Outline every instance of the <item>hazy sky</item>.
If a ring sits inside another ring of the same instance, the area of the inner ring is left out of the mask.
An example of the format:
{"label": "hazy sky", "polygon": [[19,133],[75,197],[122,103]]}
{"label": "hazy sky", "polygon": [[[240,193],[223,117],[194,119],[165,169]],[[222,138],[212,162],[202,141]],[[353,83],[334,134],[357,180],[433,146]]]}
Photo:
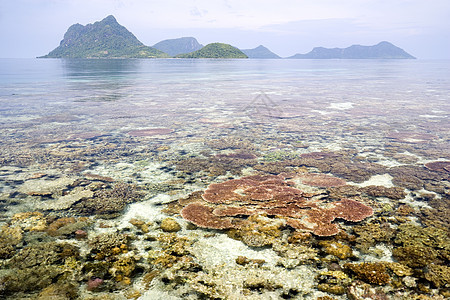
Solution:
{"label": "hazy sky", "polygon": [[84,25],[98,21],[111,14],[143,43],[150,46],[164,39],[192,36],[205,45],[212,42],[222,42],[231,44],[242,49],[254,48],[262,44],[283,57],[309,52],[314,46],[335,47],[346,47],[353,44],[372,45],[384,40],[391,42],[419,58],[443,58],[450,59],[450,0],[220,0],[216,1],[212,0],[0,0],[0,57],[34,57],[46,54],[58,46],[69,26],[75,23]]}

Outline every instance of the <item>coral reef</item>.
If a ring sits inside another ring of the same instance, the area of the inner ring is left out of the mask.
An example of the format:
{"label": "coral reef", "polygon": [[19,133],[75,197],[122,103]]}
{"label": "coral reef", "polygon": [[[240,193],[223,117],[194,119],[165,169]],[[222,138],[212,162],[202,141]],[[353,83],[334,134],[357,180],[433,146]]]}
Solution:
{"label": "coral reef", "polygon": [[330,173],[349,181],[358,182],[362,182],[367,180],[372,176],[378,174],[382,174],[386,172],[386,167],[378,164],[352,159],[341,154],[326,152],[314,152],[302,154],[301,157],[296,164],[301,165],[318,168],[323,173]]}
{"label": "coral reef", "polygon": [[440,287],[449,289],[450,287],[450,267],[447,265],[438,265],[432,264],[427,267],[427,269],[425,273],[425,278],[429,281],[435,286],[433,287],[442,288]]}
{"label": "coral reef", "polygon": [[91,255],[94,259],[99,260],[108,259],[118,255],[122,253],[126,253],[128,249],[128,244],[130,240],[129,236],[124,234],[110,233],[106,233],[104,234],[100,234],[89,238],[89,243],[91,251]]}
{"label": "coral reef", "polygon": [[0,285],[4,286],[0,292],[6,296],[17,293],[35,291],[42,289],[49,286],[61,276],[67,272],[73,273],[73,270],[67,270],[65,267],[66,260],[75,259],[79,257],[79,252],[78,248],[68,243],[62,243],[48,242],[29,246],[23,248],[15,254],[5,265],[6,269],[2,270],[0,277]]}
{"label": "coral reef", "polygon": [[172,163],[174,163],[178,171],[185,172],[183,173],[190,174],[200,172],[204,172],[211,176],[215,176],[224,175],[228,172],[236,175],[241,174],[242,170],[245,168],[253,166],[256,164],[256,160],[245,156],[245,158],[240,157],[236,158],[232,156],[224,155],[217,155],[215,156],[210,156],[205,158],[199,157],[192,157],[184,159],[178,159]]}
{"label": "coral reef", "polygon": [[95,192],[93,197],[91,198],[84,199],[72,206],[72,209],[77,212],[86,215],[99,215],[110,218],[115,217],[125,208],[127,204],[139,201],[143,198],[143,195],[137,186],[121,182],[119,182],[109,189],[100,189]]}
{"label": "coral reef", "polygon": [[4,225],[0,230],[0,259],[4,259],[12,257],[16,251],[16,247],[22,242],[23,238],[22,229],[19,227],[11,227]]}
{"label": "coral reef", "polygon": [[325,174],[315,173],[308,173],[301,176],[302,183],[307,185],[319,187],[323,187],[325,188],[342,186],[346,185],[346,184],[345,180]]}
{"label": "coral reef", "polygon": [[359,279],[371,284],[379,285],[383,285],[388,284],[391,280],[391,278],[386,267],[385,263],[347,263],[344,265],[344,269],[349,271],[353,274]]}
{"label": "coral reef", "polygon": [[227,181],[217,184],[211,184],[202,195],[204,202],[191,203],[182,209],[181,214],[185,219],[201,227],[217,229],[238,228],[243,227],[249,221],[239,217],[260,214],[265,214],[282,218],[286,221],[286,224],[296,229],[311,231],[318,236],[329,236],[337,234],[339,230],[338,226],[332,222],[337,218],[355,222],[360,221],[374,214],[372,208],[354,200],[346,199],[328,203],[298,189],[293,187],[291,182],[285,181],[285,177],[281,175],[256,175]]}
{"label": "coral reef", "polygon": [[135,130],[128,132],[129,135],[137,137],[153,136],[158,135],[166,135],[171,133],[175,130],[167,128],[166,128],[151,128],[149,129]]}
{"label": "coral reef", "polygon": [[337,295],[343,295],[346,291],[346,287],[351,283],[351,279],[349,278],[347,274],[342,271],[321,271],[317,277],[318,284],[317,288],[321,291]]}
{"label": "coral reef", "polygon": [[[395,185],[406,188],[412,190],[419,190],[427,186],[428,189],[433,191],[439,187],[442,179],[442,174],[427,169],[422,166],[414,166],[408,165],[406,166],[400,166],[391,168],[387,171],[393,177],[392,181]],[[437,187],[433,185],[428,185],[431,183],[437,184]],[[439,188],[436,192],[440,192]],[[429,189],[430,187],[433,189]]]}
{"label": "coral reef", "polygon": [[411,268],[415,269],[418,276],[429,281],[437,288],[449,288],[449,270],[448,266],[450,259],[450,242],[448,230],[432,227],[422,227],[409,223],[399,225],[397,236],[394,241],[398,246],[394,248],[393,255],[399,262]]}
{"label": "coral reef", "polygon": [[364,224],[358,224],[353,227],[353,231],[357,234],[356,243],[357,243],[356,247],[360,250],[366,253],[369,251],[369,248],[374,246],[379,243],[383,243],[390,242],[394,238],[395,234],[395,229],[391,228],[390,224],[386,222],[381,223],[375,222],[371,222]]}
{"label": "coral reef", "polygon": [[450,172],[450,161],[436,161],[434,162],[430,162],[425,164],[424,166],[428,169],[433,171],[446,172]]}
{"label": "coral reef", "polygon": [[176,221],[172,218],[166,218],[162,220],[160,227],[164,232],[176,232],[180,230],[181,230],[181,225]]}
{"label": "coral reef", "polygon": [[353,257],[353,252],[350,246],[341,243],[336,241],[331,241],[325,240],[327,241],[320,241],[319,244],[323,249],[324,252],[328,254],[332,255],[342,260],[344,260]]}

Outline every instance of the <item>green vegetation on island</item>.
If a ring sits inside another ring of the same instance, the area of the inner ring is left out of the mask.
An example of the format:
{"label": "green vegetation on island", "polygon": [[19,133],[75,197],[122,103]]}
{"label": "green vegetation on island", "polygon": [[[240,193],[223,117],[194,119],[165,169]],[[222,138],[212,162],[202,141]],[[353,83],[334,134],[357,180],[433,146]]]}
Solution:
{"label": "green vegetation on island", "polygon": [[65,34],[63,39],[58,47],[41,58],[159,58],[170,57],[167,54],[157,49],[146,46],[141,42],[129,31],[125,27],[120,25],[112,15],[110,15],[101,21],[84,26],[80,24],[75,24],[70,27]]}
{"label": "green vegetation on island", "polygon": [[235,58],[248,58],[248,56],[239,49],[228,44],[220,43],[212,43],[207,45],[201,49],[190,53],[177,55],[176,58],[228,58],[226,59]]}

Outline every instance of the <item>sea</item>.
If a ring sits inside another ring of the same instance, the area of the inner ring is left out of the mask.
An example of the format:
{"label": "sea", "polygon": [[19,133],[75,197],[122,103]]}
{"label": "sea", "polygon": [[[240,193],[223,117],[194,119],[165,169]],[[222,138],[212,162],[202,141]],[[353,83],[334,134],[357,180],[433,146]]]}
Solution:
{"label": "sea", "polygon": [[[186,59],[0,59],[0,241],[4,247],[0,252],[0,298],[8,299],[99,299],[204,299],[358,299],[384,296],[376,299],[444,299],[450,296],[449,240],[450,182],[450,60],[418,60]],[[342,199],[351,199],[372,211],[362,217],[344,217],[359,209],[318,220],[305,210],[328,213],[340,205]],[[278,206],[279,214],[260,203],[293,192],[283,187],[295,189],[303,198]],[[328,235],[316,228],[331,225],[340,233]],[[214,202],[203,193],[219,188]],[[249,200],[249,187],[258,190],[259,195]],[[216,225],[225,220],[233,225]],[[303,225],[294,226],[293,219]]]}

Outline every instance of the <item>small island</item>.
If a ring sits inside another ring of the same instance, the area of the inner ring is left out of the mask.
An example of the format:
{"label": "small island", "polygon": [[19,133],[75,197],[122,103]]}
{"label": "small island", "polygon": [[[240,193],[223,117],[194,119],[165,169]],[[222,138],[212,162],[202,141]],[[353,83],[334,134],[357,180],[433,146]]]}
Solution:
{"label": "small island", "polygon": [[253,49],[241,49],[241,51],[245,53],[249,58],[262,59],[277,59],[281,58],[281,57],[274,53],[264,46],[262,45],[261,45]]}
{"label": "small island", "polygon": [[182,54],[175,56],[178,58],[224,58],[228,59],[237,58],[248,58],[248,56],[239,49],[228,44],[220,43],[212,43],[207,45],[199,50],[190,53]]}

